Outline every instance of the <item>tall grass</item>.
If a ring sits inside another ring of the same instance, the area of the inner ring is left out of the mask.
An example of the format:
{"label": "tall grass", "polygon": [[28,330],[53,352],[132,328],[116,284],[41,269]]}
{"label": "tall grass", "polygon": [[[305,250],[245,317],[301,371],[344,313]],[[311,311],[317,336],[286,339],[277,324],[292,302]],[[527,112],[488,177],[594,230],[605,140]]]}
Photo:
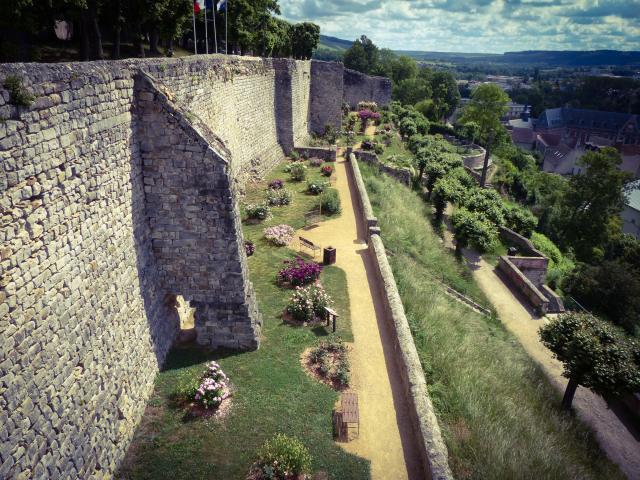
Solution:
{"label": "tall grass", "polygon": [[393,251],[390,261],[421,359],[430,392],[449,452],[452,469],[457,479],[580,479],[623,478],[620,472],[600,451],[589,430],[573,417],[560,411],[558,393],[512,335],[496,320],[481,316],[446,296],[431,278],[442,275],[449,281],[463,285],[480,296],[478,289],[462,266],[457,264],[433,230],[422,200],[406,187],[362,165],[366,185],[381,226],[385,246]]}

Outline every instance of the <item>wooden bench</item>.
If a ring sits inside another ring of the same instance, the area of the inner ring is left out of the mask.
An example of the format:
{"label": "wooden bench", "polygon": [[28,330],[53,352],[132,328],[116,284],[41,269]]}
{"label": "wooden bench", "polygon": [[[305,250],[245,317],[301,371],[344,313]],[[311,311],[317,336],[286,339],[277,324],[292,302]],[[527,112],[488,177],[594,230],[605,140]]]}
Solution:
{"label": "wooden bench", "polygon": [[304,249],[302,248],[307,248],[313,252],[313,257],[315,258],[317,252],[321,251],[321,247],[315,244],[311,241],[303,237],[299,237],[299,242],[300,250]]}
{"label": "wooden bench", "polygon": [[339,407],[333,413],[333,418],[334,434],[338,440],[347,442],[359,437],[359,419],[358,398],[356,393],[352,392],[346,392],[341,395]]}
{"label": "wooden bench", "polygon": [[321,221],[321,215],[317,212],[313,211],[315,212],[311,212],[304,214],[305,222],[305,227],[315,225]]}

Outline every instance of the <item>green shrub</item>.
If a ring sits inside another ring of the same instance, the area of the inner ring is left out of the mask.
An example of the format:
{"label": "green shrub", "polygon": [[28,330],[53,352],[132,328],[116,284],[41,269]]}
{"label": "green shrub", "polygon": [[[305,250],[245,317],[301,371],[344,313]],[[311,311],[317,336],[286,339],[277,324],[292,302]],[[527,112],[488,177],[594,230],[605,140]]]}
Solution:
{"label": "green shrub", "polygon": [[258,463],[265,478],[283,480],[296,476],[310,473],[312,459],[308,450],[301,441],[294,437],[290,437],[284,434],[278,433],[274,437],[263,444],[258,453],[259,460]]}
{"label": "green shrub", "polygon": [[299,159],[300,157],[299,153],[296,151],[294,150],[290,152],[289,157],[293,160],[295,161]]}
{"label": "green shrub", "polygon": [[333,215],[341,212],[341,204],[339,196],[338,191],[332,188],[327,188],[322,198],[321,204],[322,212],[329,215]]}
{"label": "green shrub", "polygon": [[549,262],[546,280],[547,284],[552,288],[556,289],[561,288],[564,281],[575,268],[575,264],[572,259],[562,254],[560,250],[549,238],[542,234],[537,232],[532,233],[531,240],[535,248],[539,250],[549,258]]}
{"label": "green shrub", "polygon": [[270,217],[271,211],[269,205],[265,202],[266,203],[252,204],[246,205],[245,210],[247,214],[248,218],[253,219],[261,220],[265,220]]}
{"label": "green shrub", "polygon": [[307,181],[307,191],[312,194],[314,195],[318,195],[324,192],[325,188],[327,187],[327,183],[325,182],[313,181],[308,180],[310,181]]}
{"label": "green shrub", "polygon": [[9,102],[17,106],[29,107],[34,102],[35,98],[24,86],[20,77],[12,75],[6,77],[2,86],[8,90],[10,97]]}
{"label": "green shrub", "polygon": [[297,181],[301,181],[305,179],[306,175],[306,166],[302,163],[294,163],[290,165],[289,172],[292,180]]}
{"label": "green shrub", "polygon": [[538,219],[526,208],[517,205],[513,205],[504,209],[504,214],[507,227],[512,230],[526,237],[531,237],[533,231],[538,223]]}
{"label": "green shrub", "polygon": [[292,195],[290,191],[284,188],[279,190],[269,189],[267,192],[267,200],[268,205],[275,206],[280,206],[289,205],[292,199]]}

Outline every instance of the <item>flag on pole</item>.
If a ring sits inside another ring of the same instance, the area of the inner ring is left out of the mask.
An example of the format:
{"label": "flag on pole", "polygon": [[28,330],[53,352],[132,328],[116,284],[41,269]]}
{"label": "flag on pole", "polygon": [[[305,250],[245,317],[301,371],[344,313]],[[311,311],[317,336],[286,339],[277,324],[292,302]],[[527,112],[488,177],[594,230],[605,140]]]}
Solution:
{"label": "flag on pole", "polygon": [[227,0],[222,0],[218,5],[218,10],[219,12],[226,11],[227,5]]}
{"label": "flag on pole", "polygon": [[198,13],[205,8],[205,0],[194,0],[193,6],[193,10],[196,15]]}

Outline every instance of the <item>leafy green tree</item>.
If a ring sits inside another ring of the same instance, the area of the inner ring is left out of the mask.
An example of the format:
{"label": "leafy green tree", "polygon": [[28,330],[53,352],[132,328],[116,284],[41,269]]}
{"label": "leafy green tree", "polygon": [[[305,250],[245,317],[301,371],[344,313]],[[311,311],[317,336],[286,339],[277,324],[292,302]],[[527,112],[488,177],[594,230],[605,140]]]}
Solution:
{"label": "leafy green tree", "polygon": [[467,192],[467,188],[457,177],[449,175],[445,177],[439,178],[434,185],[432,197],[435,210],[435,222],[439,224],[442,220],[443,214],[447,204],[448,203],[460,204],[463,200]]}
{"label": "leafy green tree", "polygon": [[578,384],[589,388],[602,395],[621,395],[628,392],[636,392],[640,387],[640,347],[622,336],[615,327],[589,314],[571,312],[560,315],[542,327],[539,332],[543,344],[553,352],[555,357],[563,363],[564,369],[563,375],[569,380],[562,402],[563,409],[570,409]]}
{"label": "leafy green tree", "polygon": [[475,89],[473,93],[470,101],[465,108],[460,121],[462,125],[472,122],[476,123],[479,127],[479,136],[486,149],[484,164],[480,184],[483,188],[486,182],[486,177],[491,149],[495,146],[495,141],[500,131],[505,130],[501,122],[501,117],[506,113],[509,100],[508,95],[498,86],[494,84],[482,84]]}
{"label": "leafy green tree", "polygon": [[530,237],[538,223],[538,219],[533,215],[529,209],[518,205],[513,205],[503,209],[506,226],[510,229],[526,237]]}
{"label": "leafy green tree", "polygon": [[404,80],[414,78],[418,75],[418,67],[414,59],[405,55],[395,58],[391,65],[391,78],[396,84]]}
{"label": "leafy green tree", "polygon": [[438,152],[437,148],[438,148],[437,144],[433,143],[426,149],[430,152],[427,158],[428,160],[424,170],[427,176],[427,181],[426,185],[427,189],[427,199],[430,200],[435,183],[451,171],[455,169],[463,166],[462,160],[458,155],[441,152]]}
{"label": "leafy green tree", "polygon": [[604,249],[611,236],[620,234],[621,229],[619,215],[624,206],[624,186],[631,178],[630,174],[619,169],[622,160],[618,152],[612,148],[604,148],[598,152],[588,152],[580,160],[580,164],[585,167],[584,171],[570,178],[567,190],[561,200],[560,230],[559,235],[562,246],[573,248],[578,259],[589,260],[597,258]]}
{"label": "leafy green tree", "polygon": [[567,277],[563,284],[563,289],[569,294],[578,299],[586,307],[594,311],[605,315],[615,323],[621,326],[628,332],[635,335],[640,334],[640,272],[627,262],[619,260],[607,260],[594,265],[580,263],[575,271]]}
{"label": "leafy green tree", "polygon": [[460,93],[455,78],[451,72],[441,71],[433,71],[427,68],[423,68],[420,72],[420,77],[425,79],[430,83],[432,92],[432,97],[434,108],[433,110],[435,118],[428,117],[432,120],[440,121],[447,116],[451,115],[460,101]]}
{"label": "leafy green tree", "polygon": [[320,27],[316,24],[309,22],[294,24],[292,39],[292,50],[294,58],[306,60],[310,59],[319,42],[320,36]]}
{"label": "leafy green tree", "polygon": [[431,98],[431,85],[423,79],[417,78],[408,78],[401,81],[393,86],[393,90],[392,94],[393,98],[406,105],[413,105],[423,100]]}
{"label": "leafy green tree", "polygon": [[402,136],[406,138],[409,138],[417,133],[417,127],[415,122],[413,118],[407,117],[400,121],[399,130]]}
{"label": "leafy green tree", "polygon": [[378,48],[366,35],[362,35],[359,39],[356,39],[350,48],[344,53],[344,64],[346,68],[352,69],[367,74],[373,74],[379,67],[379,52]]}
{"label": "leafy green tree", "polygon": [[493,189],[478,188],[476,187],[466,196],[464,206],[470,211],[480,214],[497,226],[505,226],[505,209],[504,202],[498,193]]}
{"label": "leafy green tree", "polygon": [[494,244],[497,239],[497,230],[495,226],[483,216],[475,212],[472,212],[464,208],[458,208],[451,218],[454,233],[456,240],[456,247],[455,252],[457,256],[461,256],[463,247],[473,246],[482,252],[487,250]]}

